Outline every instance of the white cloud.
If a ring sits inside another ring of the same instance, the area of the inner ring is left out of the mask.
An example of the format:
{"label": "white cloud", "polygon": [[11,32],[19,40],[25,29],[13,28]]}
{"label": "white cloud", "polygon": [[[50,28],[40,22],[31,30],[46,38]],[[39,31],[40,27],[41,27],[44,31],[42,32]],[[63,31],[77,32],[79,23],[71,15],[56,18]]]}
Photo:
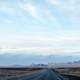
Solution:
{"label": "white cloud", "polygon": [[49,47],[28,47],[24,48],[6,48],[2,49],[4,48],[0,49],[0,54],[3,53],[7,54],[5,53],[13,54],[11,53],[18,54],[28,54],[41,55],[80,55],[80,50],[70,50],[64,49],[66,50],[62,49],[56,49]]}
{"label": "white cloud", "polygon": [[28,3],[24,4],[26,3],[22,4],[20,3],[19,5],[21,9],[25,11],[26,12],[27,12],[32,16],[35,18],[39,17],[38,16],[38,10],[36,6],[31,4],[32,3]]}
{"label": "white cloud", "polygon": [[63,0],[65,1],[57,0],[47,0],[49,4],[55,5],[54,6],[58,9],[60,10],[58,11],[62,11],[64,15],[71,19],[72,19],[76,20],[75,19],[79,20],[80,18],[80,0]]}
{"label": "white cloud", "polygon": [[80,44],[80,40],[79,42],[80,38],[78,36],[77,38],[75,37],[67,36],[69,37],[64,36],[66,37],[62,36],[54,37],[55,38],[51,37],[41,37],[43,36],[39,37],[38,36],[34,37],[29,37],[23,36],[25,37],[20,38],[22,37],[18,38],[20,37],[16,38],[17,39],[13,42],[7,43],[8,42],[3,43],[3,46],[0,46],[0,52],[3,53],[11,53],[9,54],[14,53],[16,54],[17,53],[21,54],[19,53],[23,54],[21,53],[30,54],[45,55],[51,55],[49,54],[54,55],[73,55],[71,54],[76,55],[78,55],[76,54],[80,55],[80,50],[78,46]]}
{"label": "white cloud", "polygon": [[37,12],[37,8],[34,6],[30,4],[27,4],[26,7],[23,8],[28,11],[33,17],[37,17],[38,13]]}
{"label": "white cloud", "polygon": [[[40,24],[45,24],[46,25],[50,23],[48,22],[53,22],[55,27],[56,27],[56,29],[59,33],[63,31],[62,26],[57,19],[51,12],[48,8],[48,7],[45,2],[44,6],[38,6],[37,4],[33,4],[30,2],[25,2],[27,3],[22,2],[24,3],[18,2],[19,3],[19,7],[23,10],[21,11],[26,12],[26,16],[28,12],[33,18],[37,19],[35,20],[38,20],[38,22],[42,23]],[[55,1],[55,3],[56,3],[56,2]],[[24,14],[25,13],[23,13],[23,14]],[[36,24],[36,21],[35,22]]]}
{"label": "white cloud", "polygon": [[[45,24],[48,23],[49,20],[53,21],[53,22],[55,21],[56,22],[57,20],[56,20],[56,17],[54,17],[54,15],[48,10],[48,8],[45,3],[43,7],[42,6],[40,7],[40,6],[38,6],[37,4],[33,4],[28,2],[28,3],[21,3],[21,2],[19,2],[19,6],[24,12],[29,13],[32,17],[36,18],[39,22],[41,22],[41,23],[45,23]],[[46,7],[45,6],[46,6]],[[27,14],[26,14],[27,15]],[[46,23],[45,22],[46,22]]]}
{"label": "white cloud", "polygon": [[56,6],[60,5],[60,0],[46,0],[49,1],[47,2]]}

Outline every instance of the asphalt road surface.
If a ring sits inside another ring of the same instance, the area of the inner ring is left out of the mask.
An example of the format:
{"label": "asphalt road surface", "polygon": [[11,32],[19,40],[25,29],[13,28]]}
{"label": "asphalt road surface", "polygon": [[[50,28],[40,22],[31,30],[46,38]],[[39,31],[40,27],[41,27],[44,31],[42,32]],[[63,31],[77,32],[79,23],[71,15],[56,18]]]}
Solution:
{"label": "asphalt road surface", "polygon": [[6,80],[70,80],[63,77],[57,73],[50,69],[44,69],[46,70],[42,70],[38,72],[38,71],[34,74],[29,75],[25,76],[17,77],[9,79]]}

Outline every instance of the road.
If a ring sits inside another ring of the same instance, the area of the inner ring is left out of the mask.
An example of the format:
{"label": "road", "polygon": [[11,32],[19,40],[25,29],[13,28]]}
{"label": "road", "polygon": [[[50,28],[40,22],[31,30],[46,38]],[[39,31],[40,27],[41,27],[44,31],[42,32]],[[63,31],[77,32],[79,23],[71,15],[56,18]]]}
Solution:
{"label": "road", "polygon": [[9,79],[7,80],[70,80],[62,77],[62,76],[50,69],[47,69],[39,71],[34,74],[29,75],[25,76],[17,77]]}

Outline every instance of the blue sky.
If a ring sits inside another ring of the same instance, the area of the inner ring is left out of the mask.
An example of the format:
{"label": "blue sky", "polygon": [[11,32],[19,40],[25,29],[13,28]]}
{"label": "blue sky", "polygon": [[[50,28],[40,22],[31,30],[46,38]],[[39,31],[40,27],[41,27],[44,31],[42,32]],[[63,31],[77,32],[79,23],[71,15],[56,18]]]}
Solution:
{"label": "blue sky", "polygon": [[0,54],[7,53],[7,52],[11,54],[15,53],[15,54],[19,53],[19,54],[23,52],[27,54],[32,54],[47,55],[51,54],[56,55],[79,55],[80,49],[80,0],[0,0]]}

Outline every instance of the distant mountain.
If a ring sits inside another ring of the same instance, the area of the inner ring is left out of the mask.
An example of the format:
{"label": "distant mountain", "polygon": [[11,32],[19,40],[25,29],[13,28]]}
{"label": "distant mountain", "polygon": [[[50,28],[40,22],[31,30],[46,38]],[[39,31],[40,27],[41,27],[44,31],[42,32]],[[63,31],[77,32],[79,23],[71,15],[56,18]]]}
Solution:
{"label": "distant mountain", "polygon": [[74,63],[80,63],[80,59],[79,61],[74,61]]}
{"label": "distant mountain", "polygon": [[16,65],[14,64],[20,65],[24,65],[37,64],[42,64],[46,63],[44,64],[51,63],[61,62],[59,63],[64,62],[68,62],[79,61],[80,60],[80,56],[75,55],[77,56],[62,56],[52,55],[44,56],[40,55],[36,55],[32,54],[34,55],[31,55],[27,54],[29,55],[25,54],[24,55],[22,54],[18,54],[14,55],[10,54],[0,54],[0,66],[3,65]]}

